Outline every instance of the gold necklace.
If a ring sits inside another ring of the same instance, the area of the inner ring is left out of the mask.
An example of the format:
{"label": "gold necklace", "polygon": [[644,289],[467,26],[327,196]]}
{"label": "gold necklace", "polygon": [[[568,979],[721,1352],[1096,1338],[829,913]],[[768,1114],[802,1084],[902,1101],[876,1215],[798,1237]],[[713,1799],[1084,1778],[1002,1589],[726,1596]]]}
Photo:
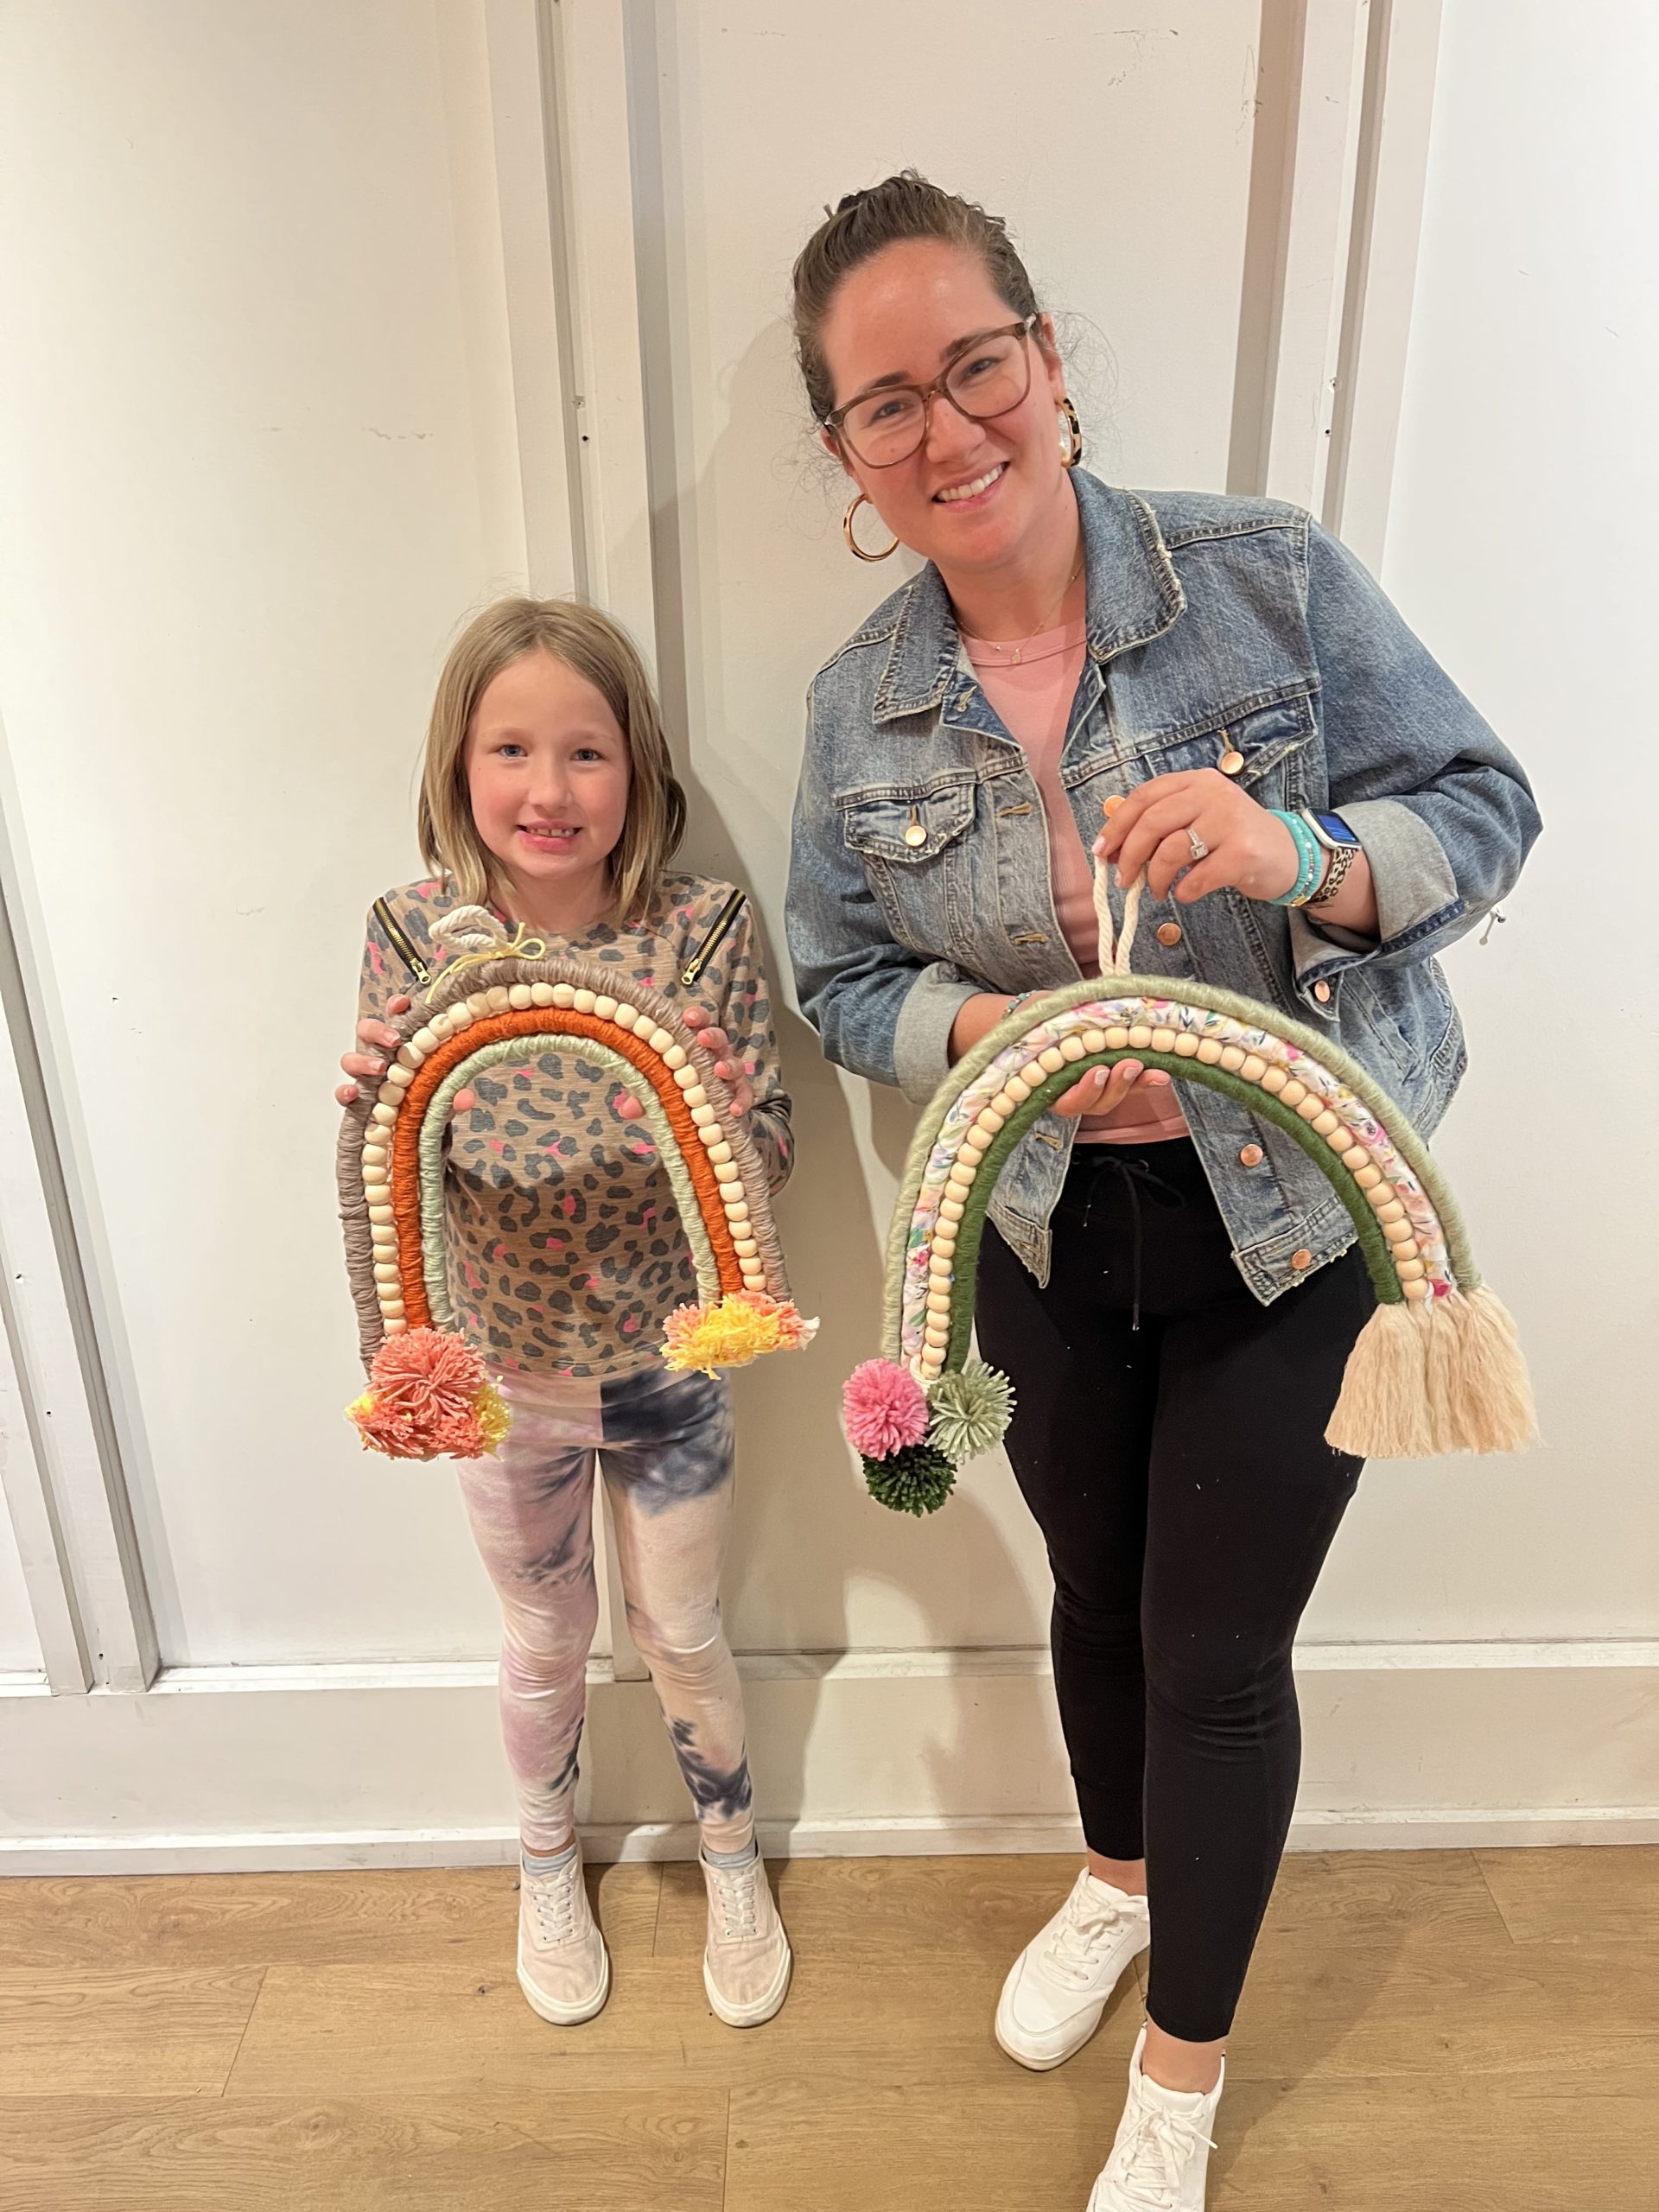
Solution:
{"label": "gold necklace", "polygon": [[1046,621],[1040,621],[1033,632],[1012,645],[999,647],[1010,652],[1009,666],[1021,665],[1024,649],[1049,627],[1063,608],[1065,598],[1084,569],[1085,555],[1080,551],[1077,565],[1068,577],[1051,616]]}

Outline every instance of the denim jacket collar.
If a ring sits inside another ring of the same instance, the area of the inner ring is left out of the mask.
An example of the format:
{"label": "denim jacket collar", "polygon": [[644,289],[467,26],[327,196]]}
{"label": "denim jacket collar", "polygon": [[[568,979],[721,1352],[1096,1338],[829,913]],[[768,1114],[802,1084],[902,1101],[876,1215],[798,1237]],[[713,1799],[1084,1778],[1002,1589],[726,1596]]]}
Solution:
{"label": "denim jacket collar", "polygon": [[[1080,513],[1087,572],[1087,638],[1089,652],[1096,665],[1168,630],[1185,608],[1185,596],[1152,509],[1134,494],[1110,487],[1077,468],[1072,479]],[[904,593],[886,665],[876,691],[873,716],[878,724],[940,709],[957,665],[958,629],[947,591],[938,569],[930,562]]]}

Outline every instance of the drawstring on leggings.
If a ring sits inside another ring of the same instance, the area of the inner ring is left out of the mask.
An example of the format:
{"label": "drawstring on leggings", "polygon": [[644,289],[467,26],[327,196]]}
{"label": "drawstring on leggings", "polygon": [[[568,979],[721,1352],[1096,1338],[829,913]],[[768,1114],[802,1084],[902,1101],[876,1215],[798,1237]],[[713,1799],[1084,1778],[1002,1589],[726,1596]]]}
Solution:
{"label": "drawstring on leggings", "polygon": [[1181,1207],[1186,1203],[1185,1193],[1160,1175],[1147,1160],[1138,1154],[1124,1153],[1108,1144],[1096,1147],[1099,1157],[1085,1204],[1083,1227],[1087,1231],[1096,1193],[1100,1186],[1099,1169],[1109,1167],[1116,1172],[1129,1201],[1132,1226],[1132,1331],[1140,1330],[1143,1238],[1141,1204],[1142,1191],[1165,1209]]}

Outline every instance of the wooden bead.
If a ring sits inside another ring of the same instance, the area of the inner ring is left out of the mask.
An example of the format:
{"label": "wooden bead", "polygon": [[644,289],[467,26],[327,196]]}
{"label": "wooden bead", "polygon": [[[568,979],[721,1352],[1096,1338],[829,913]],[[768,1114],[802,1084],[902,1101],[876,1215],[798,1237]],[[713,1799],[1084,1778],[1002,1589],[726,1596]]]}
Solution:
{"label": "wooden bead", "polygon": [[1389,1223],[1406,1217],[1406,1211],[1403,1202],[1395,1197],[1376,1210],[1378,1221]]}
{"label": "wooden bead", "polygon": [[1407,1300],[1416,1303],[1430,1295],[1430,1287],[1426,1280],[1414,1279],[1403,1281],[1402,1286]]}
{"label": "wooden bead", "polygon": [[1046,1074],[1058,1073],[1065,1065],[1065,1056],[1058,1047],[1050,1045],[1039,1054],[1039,1065]]}
{"label": "wooden bead", "polygon": [[1155,1027],[1151,1033],[1150,1044],[1153,1050],[1166,1055],[1173,1052],[1176,1040],[1176,1033],[1167,1028]]}
{"label": "wooden bead", "polygon": [[489,1002],[489,994],[483,991],[469,995],[464,1002],[467,1010],[474,1021],[485,1019],[492,1010]]}
{"label": "wooden bead", "polygon": [[1377,1186],[1382,1181],[1382,1172],[1373,1160],[1369,1165],[1357,1169],[1355,1178],[1357,1184],[1368,1193]]}
{"label": "wooden bead", "polygon": [[1290,1077],[1280,1087],[1279,1095],[1284,1103],[1294,1107],[1299,1105],[1307,1096],[1306,1086],[1295,1078]]}
{"label": "wooden bead", "polygon": [[677,1073],[687,1066],[688,1056],[683,1048],[677,1044],[671,1044],[662,1055],[663,1064],[671,1070]]}
{"label": "wooden bead", "polygon": [[1325,1135],[1341,1126],[1339,1116],[1327,1108],[1314,1117],[1312,1125],[1316,1134]]}
{"label": "wooden bead", "polygon": [[952,1261],[957,1245],[957,1239],[952,1224],[942,1224],[936,1229],[931,1240],[931,1249],[933,1256],[948,1264]]}
{"label": "wooden bead", "polygon": [[401,1094],[413,1079],[416,1071],[411,1066],[395,1064],[386,1070],[385,1082],[393,1090]]}
{"label": "wooden bead", "polygon": [[1116,1025],[1108,1028],[1105,1033],[1106,1049],[1115,1052],[1121,1052],[1128,1048],[1131,1033],[1128,1027],[1122,1025]]}
{"label": "wooden bead", "polygon": [[538,980],[530,986],[532,1005],[540,1007],[550,1007],[556,1003],[555,986],[543,980]]}
{"label": "wooden bead", "polygon": [[385,1322],[385,1333],[389,1337],[403,1333],[406,1331],[407,1325],[406,1320],[401,1317],[388,1317]]}
{"label": "wooden bead", "polygon": [[949,1346],[950,1332],[948,1327],[939,1321],[930,1321],[923,1333],[925,1344],[942,1351]]}
{"label": "wooden bead", "polygon": [[948,1196],[940,1200],[938,1210],[941,1218],[949,1222],[960,1222],[963,1217],[964,1208],[961,1202]]}
{"label": "wooden bead", "polygon": [[1202,1064],[1213,1065],[1220,1061],[1224,1049],[1219,1041],[1212,1038],[1204,1038],[1199,1040],[1197,1049],[1197,1057]]}
{"label": "wooden bead", "polygon": [[367,1208],[370,1223],[376,1225],[391,1223],[395,1220],[395,1210],[388,1205],[372,1205]]}
{"label": "wooden bead", "polygon": [[509,1007],[515,1011],[529,1010],[532,1003],[531,987],[524,983],[518,983],[509,987],[507,995]]}
{"label": "wooden bead", "polygon": [[1298,1102],[1295,1109],[1300,1117],[1311,1124],[1319,1118],[1325,1110],[1321,1102],[1316,1095],[1309,1094]]}
{"label": "wooden bead", "polygon": [[992,1107],[987,1107],[980,1111],[974,1126],[989,1139],[995,1137],[1005,1125],[1007,1116]]}
{"label": "wooden bead", "polygon": [[1364,1145],[1355,1143],[1341,1154],[1343,1164],[1351,1171],[1357,1172],[1370,1163],[1370,1155]]}
{"label": "wooden bead", "polygon": [[1338,1155],[1344,1154],[1349,1147],[1350,1134],[1345,1126],[1338,1122],[1335,1128],[1325,1133],[1325,1141],[1329,1147]]}
{"label": "wooden bead", "polygon": [[630,1033],[635,1030],[641,1018],[638,1009],[627,1002],[618,1002],[612,1018],[620,1028]]}
{"label": "wooden bead", "polygon": [[1395,1199],[1397,1194],[1393,1185],[1385,1180],[1380,1179],[1367,1187],[1368,1203],[1376,1210],[1379,1211]]}
{"label": "wooden bead", "polygon": [[1425,1263],[1419,1257],[1414,1256],[1408,1258],[1401,1255],[1395,1255],[1395,1274],[1403,1282],[1419,1281],[1426,1275]]}
{"label": "wooden bead", "polygon": [[995,1116],[997,1128],[1003,1126],[1014,1112],[1017,1102],[1010,1091],[1005,1089],[996,1092],[980,1118],[982,1124],[988,1113]]}
{"label": "wooden bead", "polygon": [[731,1146],[722,1138],[707,1147],[707,1157],[711,1165],[719,1166],[731,1161],[733,1158]]}
{"label": "wooden bead", "polygon": [[949,1258],[940,1255],[937,1249],[931,1254],[929,1261],[929,1274],[934,1278],[948,1282],[952,1279],[954,1270]]}
{"label": "wooden bead", "polygon": [[1278,1095],[1282,1093],[1290,1079],[1284,1069],[1274,1065],[1269,1065],[1261,1080],[1262,1087],[1271,1094]]}
{"label": "wooden bead", "polygon": [[1198,1036],[1192,1032],[1183,1031],[1176,1034],[1173,1049],[1175,1055],[1185,1058],[1194,1058],[1198,1055],[1200,1041]]}
{"label": "wooden bead", "polygon": [[1153,1035],[1152,1028],[1145,1023],[1135,1023],[1128,1029],[1128,1043],[1130,1049],[1138,1051],[1146,1049],[1151,1043]]}
{"label": "wooden bead", "polygon": [[980,1128],[976,1122],[965,1131],[962,1142],[962,1149],[964,1154],[970,1154],[976,1159],[982,1158],[993,1141],[993,1134]]}
{"label": "wooden bead", "polygon": [[398,1282],[401,1279],[401,1270],[395,1262],[380,1262],[374,1265],[373,1270],[374,1279],[378,1282]]}
{"label": "wooden bead", "polygon": [[396,1105],[381,1099],[371,1110],[371,1118],[375,1123],[389,1128],[395,1124],[397,1117],[397,1109]]}
{"label": "wooden bead", "polygon": [[[709,1103],[706,1090],[700,1082],[694,1081],[683,1090],[683,1100],[694,1115],[698,1108]],[[695,1073],[695,1070],[682,1071]],[[677,1083],[678,1074],[675,1077]]]}
{"label": "wooden bead", "polygon": [[749,1218],[749,1211],[747,1200],[741,1194],[741,1186],[730,1186],[721,1185],[721,1196],[727,1218],[734,1225]]}
{"label": "wooden bead", "polygon": [[461,1001],[448,1009],[442,1019],[446,1034],[451,1036],[461,1033],[474,1024],[475,1018],[467,1002]]}
{"label": "wooden bead", "polygon": [[1411,1224],[1406,1220],[1389,1221],[1383,1225],[1383,1234],[1390,1244],[1397,1247],[1407,1244],[1415,1245],[1414,1233]]}
{"label": "wooden bead", "polygon": [[713,1171],[718,1181],[721,1183],[737,1183],[741,1181],[740,1171],[734,1161],[717,1164]]}
{"label": "wooden bead", "polygon": [[1027,1064],[1020,1071],[1019,1078],[1027,1087],[1027,1096],[1039,1089],[1045,1081],[1046,1071],[1039,1063],[1034,1060]]}
{"label": "wooden bead", "polygon": [[1065,1062],[1074,1064],[1080,1061],[1085,1057],[1085,1048],[1081,1037],[1075,1033],[1066,1035],[1058,1046]]}
{"label": "wooden bead", "polygon": [[403,1319],[406,1312],[405,1302],[402,1299],[388,1300],[383,1298],[379,1302],[382,1316],[389,1319]]}
{"label": "wooden bead", "polygon": [[755,1256],[758,1253],[758,1241],[752,1237],[734,1237],[734,1249],[740,1258]]}
{"label": "wooden bead", "polygon": [[1032,1086],[1027,1084],[1018,1074],[1006,1078],[1003,1092],[998,1096],[1006,1096],[1017,1106],[1027,1102],[1032,1095]]}
{"label": "wooden bead", "polygon": [[608,1021],[613,1020],[616,1014],[618,1003],[613,997],[604,994],[596,995],[593,1011],[596,1018]]}
{"label": "wooden bead", "polygon": [[553,986],[555,1004],[563,1008],[569,1008],[573,1006],[575,996],[575,988],[564,981]]}
{"label": "wooden bead", "polygon": [[431,1026],[428,1025],[416,1030],[408,1042],[405,1049],[413,1052],[417,1059],[423,1059],[435,1050],[439,1040]]}
{"label": "wooden bead", "polygon": [[701,1130],[715,1128],[718,1125],[718,1116],[715,1109],[705,1102],[690,1108],[693,1122]]}
{"label": "wooden bead", "polygon": [[949,1316],[951,1307],[951,1301],[949,1293],[944,1290],[930,1290],[925,1295],[925,1308],[927,1312],[943,1318]]}
{"label": "wooden bead", "polygon": [[584,987],[579,987],[575,990],[572,1002],[575,1011],[584,1015],[591,1015],[594,1009],[596,995],[592,990]]}
{"label": "wooden bead", "polygon": [[[687,1064],[685,1057],[682,1052],[680,1065],[672,1070],[673,1078],[677,1085],[683,1091],[687,1091],[699,1082],[698,1071],[696,1068]],[[665,1053],[663,1057],[665,1064],[667,1057]]]}
{"label": "wooden bead", "polygon": [[1243,1078],[1255,1084],[1260,1084],[1268,1071],[1268,1064],[1257,1054],[1247,1054],[1243,1058],[1238,1071]]}
{"label": "wooden bead", "polygon": [[503,986],[494,986],[485,994],[487,1014],[493,1015],[504,1013],[510,1008],[511,999],[509,988]]}
{"label": "wooden bead", "polygon": [[1218,1064],[1224,1071],[1237,1073],[1242,1070],[1246,1056],[1243,1050],[1236,1046],[1227,1046],[1223,1049]]}
{"label": "wooden bead", "polygon": [[675,1041],[671,1033],[659,1027],[652,1028],[646,1040],[651,1050],[661,1058],[673,1046]]}

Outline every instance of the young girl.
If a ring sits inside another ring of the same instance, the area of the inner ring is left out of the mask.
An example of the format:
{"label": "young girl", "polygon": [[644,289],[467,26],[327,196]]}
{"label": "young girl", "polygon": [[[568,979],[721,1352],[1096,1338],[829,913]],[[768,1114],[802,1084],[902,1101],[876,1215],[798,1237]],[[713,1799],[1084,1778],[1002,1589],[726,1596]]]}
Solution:
{"label": "young girl", "polygon": [[[489,1358],[514,1419],[499,1458],[463,1466],[460,1478],[474,1537],[504,1605],[499,1709],[518,1802],[523,1857],[518,1974],[528,2002],[546,2020],[572,2025],[597,2014],[609,1993],[610,1961],[588,1903],[573,1816],[588,1655],[598,1614],[592,1530],[596,1460],[608,1488],[630,1631],[650,1670],[699,1825],[709,1913],[703,1979],[712,2009],[731,2026],[759,2025],[783,2005],[792,1961],[754,1838],[741,1692],[716,1593],[733,1496],[733,1427],[726,1382],[669,1371],[657,1353],[664,1316],[698,1291],[668,1180],[632,1100],[575,1046],[539,1050],[523,1068],[500,1067],[457,1095],[446,1180],[452,1301],[466,1332]],[[563,953],[598,963],[687,1002],[778,1188],[791,1167],[790,1102],[781,1088],[765,975],[748,909],[729,885],[669,868],[685,817],[658,711],[639,657],[617,625],[588,607],[517,599],[495,605],[468,626],[443,668],[428,734],[418,825],[430,879],[387,893],[372,910],[361,976],[358,1052],[340,1062],[348,1077],[378,1079],[398,1039],[384,1017],[405,1011],[444,959],[431,925],[456,906],[482,903]]]}

